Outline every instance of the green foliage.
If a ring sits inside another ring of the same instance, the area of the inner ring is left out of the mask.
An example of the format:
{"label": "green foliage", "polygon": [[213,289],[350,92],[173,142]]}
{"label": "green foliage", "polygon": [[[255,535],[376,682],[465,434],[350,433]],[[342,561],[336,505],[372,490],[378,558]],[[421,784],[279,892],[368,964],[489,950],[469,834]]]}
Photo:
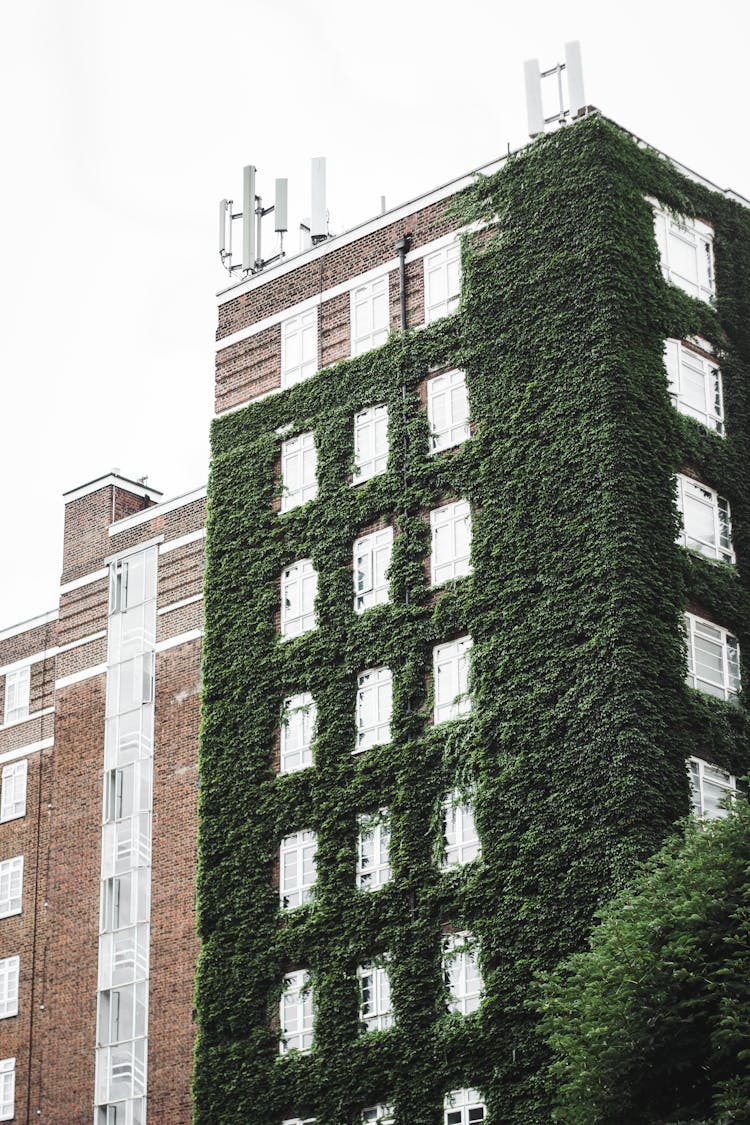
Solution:
{"label": "green foliage", "polygon": [[[209,494],[199,856],[199,924],[202,948],[197,987],[196,1123],[214,1125],[315,1115],[319,1125],[355,1123],[363,1106],[394,1099],[399,1123],[439,1125],[443,1092],[467,1085],[485,1090],[491,1121],[524,1125],[550,1120],[544,1049],[526,1002],[532,979],[584,944],[594,912],[658,846],[687,807],[686,756],[700,747],[714,748],[717,763],[743,773],[747,767],[746,726],[733,708],[696,699],[686,688],[679,619],[689,594],[744,639],[748,626],[746,596],[734,570],[686,558],[674,543],[673,474],[688,457],[732,503],[740,558],[750,558],[747,508],[748,220],[745,213],[685,179],[602,118],[592,118],[535,143],[460,198],[461,217],[491,226],[465,240],[461,312],[424,330],[394,335],[383,348],[319,372],[313,379],[216,421]],[[716,220],[720,300],[718,313],[664,285],[646,195]],[[725,440],[674,414],[661,358],[664,338],[699,330],[725,352],[729,436]],[[435,364],[466,369],[475,433],[461,448],[431,457],[418,387]],[[430,592],[424,564],[430,548],[426,511],[451,496],[469,498],[473,512],[472,575]],[[464,1019],[446,1014],[440,963],[441,926],[470,929],[479,940],[487,996],[478,1014]],[[429,684],[432,645],[468,632],[473,637],[471,716],[433,728]],[[362,528],[381,518],[396,524],[389,602],[357,617],[352,608],[351,546]],[[276,515],[278,427],[315,431],[320,495],[302,508]],[[283,974],[294,965],[310,968],[316,1005],[316,1045],[310,1055],[279,1058],[275,1018]],[[463,869],[442,874],[435,861],[442,798],[455,785],[473,789],[484,856]],[[361,669],[381,664],[394,672],[392,743],[353,758],[356,676]],[[314,903],[281,916],[271,874],[281,837],[307,827],[319,833]],[[283,697],[310,690],[319,708],[314,769],[280,778],[271,766]],[[310,557],[319,575],[316,631],[282,643],[274,626],[282,567]],[[356,815],[391,808],[393,881],[375,894],[355,891]],[[356,964],[387,951],[391,957],[395,1028],[365,1035],[358,1028]],[[387,402],[390,452],[387,473],[355,488],[350,485],[355,410]]]}

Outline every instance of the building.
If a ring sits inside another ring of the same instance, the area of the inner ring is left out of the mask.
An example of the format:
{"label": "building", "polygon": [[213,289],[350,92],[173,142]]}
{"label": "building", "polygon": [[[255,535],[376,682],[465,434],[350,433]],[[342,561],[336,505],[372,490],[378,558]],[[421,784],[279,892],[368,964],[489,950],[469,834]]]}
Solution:
{"label": "building", "polygon": [[[79,1125],[303,1125],[528,1123],[548,1120],[543,1058],[527,1003],[534,975],[583,941],[594,910],[693,805],[700,816],[716,815],[750,764],[739,654],[750,642],[747,589],[750,323],[750,216],[746,203],[657,154],[594,112],[474,176],[467,176],[233,285],[220,295],[210,490],[167,501],[145,485],[110,473],[67,494],[59,609],[0,634],[0,1120]],[[201,955],[194,999],[196,830],[201,815],[198,879]],[[198,790],[198,703],[203,711]]]}

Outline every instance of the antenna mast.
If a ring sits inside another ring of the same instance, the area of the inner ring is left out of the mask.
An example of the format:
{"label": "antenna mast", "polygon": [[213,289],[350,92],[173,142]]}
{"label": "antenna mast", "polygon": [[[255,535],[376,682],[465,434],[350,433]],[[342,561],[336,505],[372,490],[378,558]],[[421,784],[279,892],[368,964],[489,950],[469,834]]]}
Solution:
{"label": "antenna mast", "polygon": [[[555,123],[561,125],[586,113],[580,44],[577,40],[565,44],[565,61],[545,71],[541,71],[538,59],[528,60],[524,63],[529,134],[532,138],[545,132],[547,126]],[[547,117],[544,113],[542,95],[542,79],[553,78],[556,89],[557,110]],[[567,91],[567,108],[565,103],[563,87],[563,72],[565,72]]]}
{"label": "antenna mast", "polygon": [[[275,179],[275,203],[264,209],[261,197],[256,192],[256,166],[248,165],[243,168],[243,192],[242,211],[233,212],[233,200],[221,199],[219,206],[219,252],[221,263],[231,275],[241,272],[243,276],[249,276],[259,272],[269,265],[284,258],[283,237],[288,228],[287,217],[287,205],[288,183],[287,179]],[[280,237],[279,252],[266,260],[262,256],[262,221],[264,217],[274,213],[274,230]],[[241,220],[241,243],[242,249],[241,262],[233,263],[233,226],[237,220]]]}

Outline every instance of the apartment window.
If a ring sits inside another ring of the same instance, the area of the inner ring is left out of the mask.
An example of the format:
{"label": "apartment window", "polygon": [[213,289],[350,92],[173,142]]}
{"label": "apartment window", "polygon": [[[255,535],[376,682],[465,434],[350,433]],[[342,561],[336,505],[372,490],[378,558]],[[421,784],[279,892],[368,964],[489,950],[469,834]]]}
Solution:
{"label": "apartment window", "polygon": [[297,561],[282,572],[281,585],[281,632],[283,637],[294,638],[316,627],[314,604],[317,592],[317,574],[310,559]]}
{"label": "apartment window", "polygon": [[30,697],[30,666],[23,667],[7,673],[5,680],[5,697],[4,720],[6,724],[25,719],[29,715]]}
{"label": "apartment window", "polygon": [[425,323],[429,323],[455,311],[458,307],[461,283],[460,246],[457,240],[450,244],[424,256]]}
{"label": "apartment window", "polygon": [[364,751],[373,746],[391,741],[390,726],[392,703],[392,682],[390,669],[381,667],[364,671],[358,677],[356,704],[356,751]]}
{"label": "apartment window", "polygon": [[98,1028],[98,1042],[100,1046],[107,1046],[145,1036],[147,1027],[148,995],[148,984],[144,981],[115,989],[102,991],[99,995]]}
{"label": "apartment window", "polygon": [[696,689],[723,699],[733,699],[740,690],[739,646],[736,638],[725,629],[687,612],[685,616],[687,639],[688,671],[687,682]]}
{"label": "apartment window", "polygon": [[15,1058],[7,1058],[0,1061],[0,1121],[13,1119],[15,1112],[14,1102],[15,1098]]}
{"label": "apartment window", "polygon": [[0,821],[6,821],[25,816],[26,808],[27,775],[28,761],[24,759],[4,766],[2,770],[0,801]]}
{"label": "apartment window", "polygon": [[353,357],[359,355],[384,343],[388,337],[389,327],[389,301],[388,278],[387,274],[357,287],[351,292],[351,349]]}
{"label": "apartment window", "polygon": [[470,559],[471,531],[471,517],[469,503],[465,500],[461,500],[430,511],[430,519],[432,538],[431,565],[431,580],[433,585],[438,585],[453,578],[468,575],[472,570]]}
{"label": "apartment window", "polygon": [[387,1104],[370,1107],[363,1110],[361,1119],[362,1125],[394,1125],[394,1111],[393,1106]]}
{"label": "apartment window", "polygon": [[444,826],[444,844],[443,867],[447,867],[464,864],[474,859],[482,851],[476,828],[473,806],[455,789],[446,799],[443,810]]}
{"label": "apartment window", "polygon": [[111,931],[131,926],[149,920],[150,877],[148,869],[139,868],[103,880],[101,902],[101,931]]}
{"label": "apartment window", "polygon": [[431,434],[431,452],[436,452],[460,444],[470,436],[468,397],[464,371],[452,370],[430,378],[427,383],[427,404],[428,418]]}
{"label": "apartment window", "polygon": [[736,778],[715,766],[698,758],[692,757],[688,761],[692,809],[695,816],[709,820],[724,818],[728,813],[728,806],[737,794]]}
{"label": "apartment window", "polygon": [[472,1089],[459,1089],[451,1092],[445,1096],[444,1105],[444,1125],[477,1125],[485,1120],[486,1108],[479,1092]]}
{"label": "apartment window", "polygon": [[280,896],[281,904],[284,909],[291,909],[307,903],[311,900],[313,888],[316,878],[316,864],[317,836],[315,832],[304,830],[283,838],[280,848]]}
{"label": "apartment window", "polygon": [[157,554],[154,549],[148,549],[110,564],[110,614],[121,613],[154,599],[156,595],[156,564]]}
{"label": "apartment window", "polygon": [[363,890],[375,890],[390,880],[392,876],[389,856],[390,844],[390,821],[387,809],[382,809],[375,815],[361,815],[358,820],[359,825],[356,876],[356,886]]}
{"label": "apartment window", "polygon": [[468,688],[469,654],[472,644],[471,637],[466,636],[433,648],[434,684],[434,724],[457,718],[468,713],[472,707]]}
{"label": "apartment window", "polygon": [[353,484],[360,483],[386,471],[388,454],[387,417],[387,407],[381,404],[366,409],[356,414],[354,421],[355,466],[353,477]]}
{"label": "apartment window", "polygon": [[0,1019],[15,1016],[18,1011],[18,986],[20,961],[18,956],[0,959]]}
{"label": "apartment window", "polygon": [[713,250],[713,229],[701,220],[675,216],[657,208],[654,212],[656,238],[661,257],[662,271],[666,279],[682,289],[691,296],[710,302],[716,296],[715,288]]}
{"label": "apartment window", "polygon": [[301,693],[285,699],[280,739],[280,773],[288,773],[309,767],[313,764],[313,742],[317,713],[316,706],[310,693]]}
{"label": "apartment window", "polygon": [[393,541],[393,527],[388,527],[357,539],[354,544],[353,555],[354,604],[355,612],[362,613],[369,607],[388,601],[388,591],[387,570],[390,565]]}
{"label": "apartment window", "polygon": [[683,526],[677,538],[683,546],[700,552],[711,558],[733,563],[735,559],[731,538],[731,524],[729,502],[713,490],[686,476],[678,473],[676,483],[676,501],[678,509],[682,516]]}
{"label": "apartment window", "polygon": [[282,443],[281,467],[282,479],[281,511],[286,512],[303,504],[317,496],[317,456],[313,432],[306,432]]}
{"label": "apartment window", "polygon": [[301,970],[288,974],[285,978],[283,991],[280,1004],[280,1022],[281,1036],[279,1048],[281,1055],[293,1050],[306,1051],[311,1049],[313,1042],[314,1008],[309,972]]}
{"label": "apartment window", "polygon": [[476,1011],[480,1006],[483,984],[478,962],[477,948],[471,934],[464,932],[447,935],[443,941],[443,966],[446,986],[449,997],[448,1005],[450,1011],[466,1015]]}
{"label": "apartment window", "polygon": [[290,387],[308,378],[316,372],[318,344],[317,335],[317,309],[315,308],[286,320],[281,324],[281,388]]}
{"label": "apartment window", "polygon": [[98,1110],[97,1125],[146,1125],[146,1117],[145,1098],[137,1097],[106,1106],[100,1106]]}
{"label": "apartment window", "polygon": [[387,1029],[393,1025],[390,984],[387,967],[372,962],[368,962],[356,968],[360,991],[360,1005],[359,1016],[368,1031]]}
{"label": "apartment window", "polygon": [[22,907],[22,893],[24,856],[18,856],[0,863],[0,918],[21,913]]}
{"label": "apartment window", "polygon": [[108,771],[104,775],[104,823],[126,818],[140,812],[148,811],[151,807],[152,764],[150,758],[143,761],[134,762]]}
{"label": "apartment window", "polygon": [[[720,367],[715,362],[691,349],[675,339],[668,339],[665,344],[665,364],[673,403],[678,411],[694,418],[720,435],[724,435],[724,415],[722,377]],[[710,351],[712,346],[706,341],[697,340],[705,350]]]}

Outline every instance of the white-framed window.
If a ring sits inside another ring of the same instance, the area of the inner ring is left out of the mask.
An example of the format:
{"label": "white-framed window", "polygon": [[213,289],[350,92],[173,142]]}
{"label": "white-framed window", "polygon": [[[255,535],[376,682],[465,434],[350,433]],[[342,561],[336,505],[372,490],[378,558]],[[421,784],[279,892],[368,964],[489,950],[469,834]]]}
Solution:
{"label": "white-framed window", "polygon": [[98,1107],[96,1125],[146,1125],[146,1100],[142,1097],[135,1097],[109,1105]]}
{"label": "white-framed window", "polygon": [[390,526],[359,538],[354,542],[353,553],[354,608],[356,613],[361,613],[372,606],[388,601],[388,590],[387,571],[390,566],[393,542],[393,528]]}
{"label": "white-framed window", "polygon": [[0,1060],[0,1121],[12,1120],[15,1114],[15,1057]]}
{"label": "white-framed window", "polygon": [[20,959],[17,955],[0,960],[0,1019],[11,1017],[16,1015],[18,1011],[18,991]]}
{"label": "white-framed window", "polygon": [[112,931],[133,926],[148,921],[150,916],[150,871],[145,868],[137,868],[103,880],[101,886],[100,932]]}
{"label": "white-framed window", "polygon": [[676,480],[676,504],[682,518],[683,526],[678,536],[678,542],[711,558],[731,563],[736,560],[732,545],[730,508],[727,500],[708,487],[689,477],[678,474]]}
{"label": "white-framed window", "polygon": [[[126,1099],[136,1099],[131,1104],[135,1107],[142,1104],[142,1098],[146,1090],[147,1060],[147,1040],[143,1038],[107,1047],[98,1048],[96,1058],[96,1097],[98,1102],[122,1102]],[[117,1107],[122,1109],[122,1119],[127,1122],[126,1103]],[[118,1114],[115,1119],[119,1125],[120,1118]]]}
{"label": "white-framed window", "polygon": [[155,549],[148,549],[116,561],[110,564],[110,599],[109,610],[110,614],[123,613],[156,597],[156,579],[157,553]]}
{"label": "white-framed window", "polygon": [[365,1025],[367,1031],[383,1030],[392,1026],[394,1021],[392,1009],[390,983],[387,967],[383,963],[367,962],[357,967],[360,996],[359,1018]]}
{"label": "white-framed window", "polygon": [[388,809],[381,809],[376,815],[363,814],[358,817],[358,845],[356,875],[356,887],[369,891],[377,889],[390,880],[392,876],[389,854],[390,846],[390,823]]}
{"label": "white-framed window", "polygon": [[444,1103],[444,1125],[476,1125],[486,1120],[486,1108],[481,1095],[476,1089],[461,1089],[452,1091],[445,1096]]}
{"label": "white-framed window", "polygon": [[354,288],[351,292],[351,355],[356,356],[381,345],[387,340],[389,331],[389,293],[388,276],[384,275]]}
{"label": "white-framed window", "polygon": [[454,369],[432,377],[427,382],[427,409],[430,432],[430,452],[434,453],[460,444],[470,437],[470,433],[468,396],[464,371]]}
{"label": "white-framed window", "polygon": [[98,1046],[107,1046],[145,1036],[147,1032],[148,998],[148,982],[143,981],[113,989],[99,992],[98,1025]]}
{"label": "white-framed window", "polygon": [[389,742],[392,704],[392,681],[390,669],[383,667],[366,670],[359,674],[358,679],[356,702],[356,752],[364,751],[373,746]]}
{"label": "white-framed window", "polygon": [[25,759],[5,765],[2,770],[0,797],[0,823],[25,816],[26,806],[28,760]]}
{"label": "white-framed window", "polygon": [[285,699],[280,735],[280,773],[288,773],[307,768],[313,764],[313,743],[317,713],[316,705],[310,693],[300,693]]}
{"label": "white-framed window", "polygon": [[149,758],[106,771],[104,777],[104,823],[123,819],[151,809],[152,764]]}
{"label": "white-framed window", "polygon": [[316,1125],[316,1118],[307,1118],[305,1119],[295,1118],[293,1119],[285,1119],[280,1125]]}
{"label": "white-framed window", "polygon": [[[100,935],[99,948],[99,991],[107,990],[147,979],[149,966],[149,926],[144,924]],[[107,1100],[108,1094],[99,1100]]]}
{"label": "white-framed window", "polygon": [[361,1120],[362,1125],[394,1125],[394,1110],[392,1105],[388,1104],[380,1104],[375,1106],[369,1107],[363,1110]]}
{"label": "white-framed window", "polygon": [[299,970],[288,974],[285,978],[280,1004],[280,1028],[281,1034],[279,1050],[282,1055],[294,1049],[301,1052],[309,1051],[313,1046],[314,1012],[313,997],[309,973],[305,970]]}
{"label": "white-framed window", "polygon": [[736,777],[699,758],[691,757],[688,761],[692,810],[696,817],[711,820],[727,817],[730,802],[736,797],[737,791]]}
{"label": "white-framed window", "polygon": [[690,613],[685,613],[685,622],[687,641],[688,671],[687,681],[691,686],[705,693],[724,699],[733,699],[740,690],[740,658],[738,640],[725,629]]}
{"label": "white-framed window", "polygon": [[[720,435],[724,436],[724,421],[723,388],[721,370],[716,362],[688,347],[678,339],[668,339],[665,343],[665,362],[671,398],[678,411],[694,418]],[[712,346],[706,341],[695,339],[707,353]]]}
{"label": "white-framed window", "polygon": [[11,859],[0,862],[0,918],[22,913],[22,897],[24,856],[18,856]]}
{"label": "white-framed window", "polygon": [[446,868],[467,863],[474,859],[482,851],[476,828],[473,805],[457,790],[453,790],[447,797],[443,806],[444,844],[442,867]]}
{"label": "white-framed window", "polygon": [[318,367],[318,354],[317,307],[283,321],[281,327],[281,387],[287,388],[305,380],[315,373]]}
{"label": "white-framed window", "polygon": [[307,903],[311,900],[316,877],[316,863],[317,835],[314,831],[303,830],[282,839],[280,847],[280,900],[282,908],[291,909]]}
{"label": "white-framed window", "polygon": [[318,577],[311,560],[306,559],[295,562],[284,570],[281,577],[281,633],[283,637],[290,638],[297,637],[316,627],[315,604]]}
{"label": "white-framed window", "polygon": [[282,442],[281,463],[282,482],[281,513],[286,512],[304,504],[317,496],[317,452],[315,446],[313,432],[306,432]]}
{"label": "white-framed window", "polygon": [[433,585],[439,585],[450,579],[470,574],[472,570],[470,559],[471,535],[471,516],[469,503],[465,500],[460,500],[432,510],[430,514],[431,536],[432,545],[431,554],[431,581]]}
{"label": "white-framed window", "polygon": [[471,637],[466,636],[434,647],[433,652],[434,686],[434,724],[464,716],[471,710],[471,700],[468,687],[469,655],[472,644]]}
{"label": "white-framed window", "polygon": [[20,721],[28,717],[30,705],[30,665],[25,666],[8,672],[5,678],[5,689],[4,720],[5,724]]}
{"label": "white-framed window", "polygon": [[713,229],[702,220],[673,215],[657,207],[654,211],[655,235],[661,258],[662,271],[666,279],[682,289],[691,296],[710,302],[716,296],[713,250]]}
{"label": "white-framed window", "polygon": [[449,1010],[466,1015],[478,1010],[481,1002],[483,983],[478,961],[477,945],[469,932],[447,934],[443,940],[443,968],[448,997]]}
{"label": "white-framed window", "polygon": [[388,455],[388,424],[387,405],[379,404],[362,410],[355,415],[354,424],[355,467],[353,475],[353,484],[361,483],[386,471]]}
{"label": "white-framed window", "polygon": [[425,323],[427,324],[453,312],[458,308],[461,285],[461,271],[460,244],[457,240],[424,256],[424,287]]}

